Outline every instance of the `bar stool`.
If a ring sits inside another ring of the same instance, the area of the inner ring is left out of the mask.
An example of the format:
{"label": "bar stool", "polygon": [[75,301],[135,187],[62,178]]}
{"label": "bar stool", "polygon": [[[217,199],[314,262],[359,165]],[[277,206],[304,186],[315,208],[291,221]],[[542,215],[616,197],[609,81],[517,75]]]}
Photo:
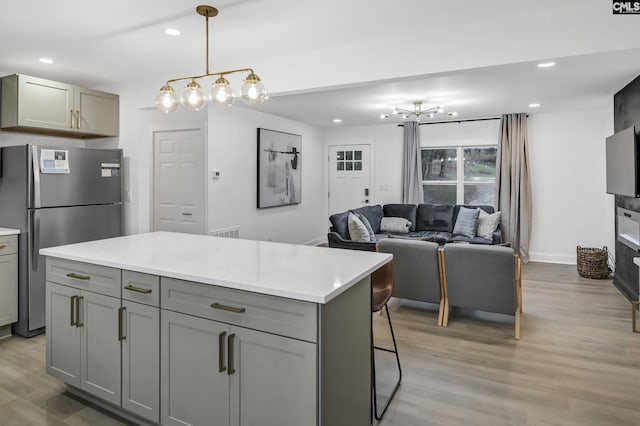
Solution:
{"label": "bar stool", "polygon": [[[399,386],[402,378],[402,373],[398,351],[390,315],[387,303],[391,296],[393,288],[393,266],[391,261],[372,274],[372,313],[380,312],[384,307],[385,309],[393,344],[393,349],[386,348],[375,346],[373,334],[373,320],[371,333],[372,343],[371,357],[372,371],[372,395],[375,419],[380,421],[385,413]],[[386,401],[380,413],[378,411],[376,384],[375,350],[379,350],[395,354],[398,370],[398,380],[395,384],[392,392]]]}

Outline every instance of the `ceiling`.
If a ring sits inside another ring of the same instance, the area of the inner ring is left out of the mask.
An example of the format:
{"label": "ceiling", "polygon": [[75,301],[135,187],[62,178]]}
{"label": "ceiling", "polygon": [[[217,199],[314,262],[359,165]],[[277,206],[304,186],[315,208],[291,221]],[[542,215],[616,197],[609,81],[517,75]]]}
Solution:
{"label": "ceiling", "polygon": [[[517,112],[555,112],[599,108],[612,101],[612,95],[640,74],[640,49],[611,52],[555,59],[556,65],[549,68],[539,68],[537,61],[444,73],[418,78],[379,82],[289,95],[273,96],[257,108],[262,111],[322,127],[371,125],[405,121],[401,115],[391,115],[386,121],[380,118],[380,114],[389,114],[393,106],[413,110],[413,101],[422,100],[424,107],[444,104],[445,112],[457,111],[457,117],[449,117],[445,114],[438,114],[433,118],[420,117],[422,122],[433,122],[490,117]],[[542,104],[539,108],[529,108],[532,103]],[[335,118],[342,119],[340,123],[332,122]]]}
{"label": "ceiling", "polygon": [[[410,108],[413,100],[446,104],[446,109],[459,112],[457,119],[491,116],[507,112],[526,111],[530,102],[542,103],[541,111],[560,111],[600,106],[611,99],[611,95],[640,73],[640,16],[613,17],[610,4],[599,0],[538,0],[534,2],[514,2],[510,0],[463,1],[411,0],[401,6],[387,0],[215,0],[220,13],[211,23],[212,67],[215,71],[253,66],[272,96],[259,110],[320,126],[334,126],[332,118],[342,118],[342,125],[380,124],[379,116],[395,105]],[[204,19],[194,13],[201,0],[111,0],[107,2],[30,0],[7,2],[0,17],[0,72],[28,74],[121,93],[123,99],[135,89],[134,107],[148,107],[165,80],[204,72]],[[536,60],[554,59],[558,66],[543,71],[535,67]],[[182,36],[170,37],[163,32],[166,27],[180,28]],[[48,66],[37,61],[42,57],[51,57],[55,63]]]}

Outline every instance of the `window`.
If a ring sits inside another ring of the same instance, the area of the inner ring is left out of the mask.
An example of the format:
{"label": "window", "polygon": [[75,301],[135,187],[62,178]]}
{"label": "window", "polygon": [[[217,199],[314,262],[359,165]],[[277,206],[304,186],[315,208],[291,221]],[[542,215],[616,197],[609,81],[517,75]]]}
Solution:
{"label": "window", "polygon": [[460,204],[493,205],[495,185],[497,148],[493,146],[479,147],[424,148],[421,151],[422,163],[422,174],[424,197],[425,203],[434,204]]}
{"label": "window", "polygon": [[337,151],[336,171],[362,171],[362,151],[357,150],[355,151]]}

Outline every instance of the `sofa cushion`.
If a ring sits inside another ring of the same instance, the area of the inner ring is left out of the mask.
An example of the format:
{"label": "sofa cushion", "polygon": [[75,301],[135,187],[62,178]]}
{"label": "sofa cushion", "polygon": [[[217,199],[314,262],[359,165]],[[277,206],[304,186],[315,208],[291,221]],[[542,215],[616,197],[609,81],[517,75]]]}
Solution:
{"label": "sofa cushion", "polygon": [[478,237],[474,237],[470,238],[465,236],[459,235],[453,235],[448,241],[448,242],[453,243],[464,243],[479,244],[490,245],[492,244],[492,240],[488,240],[484,238]]}
{"label": "sofa cushion", "polygon": [[492,243],[494,233],[497,229],[500,221],[501,212],[497,212],[492,214],[487,213],[483,210],[480,210],[478,220],[478,226],[476,232],[476,237],[483,238],[488,241]]}
{"label": "sofa cushion", "polygon": [[455,205],[454,208],[453,216],[454,226],[458,215],[459,211],[462,207],[471,209],[475,209],[479,208],[487,213],[491,214],[495,212],[495,210],[493,206],[487,205]]}
{"label": "sofa cushion", "polygon": [[459,209],[459,210],[454,227],[453,232],[454,235],[462,235],[471,238],[475,237],[477,228],[479,212],[480,210],[477,208],[467,208],[463,207]]}
{"label": "sofa cushion", "polygon": [[415,231],[431,231],[452,232],[453,228],[454,209],[454,205],[443,205],[421,204],[417,206],[416,223]]}
{"label": "sofa cushion", "polygon": [[416,231],[416,213],[417,207],[413,204],[386,204],[383,208],[385,218],[386,217],[399,217],[407,219],[411,224],[410,231]]}
{"label": "sofa cushion", "polygon": [[409,239],[411,240],[424,241],[435,242],[439,244],[444,244],[452,238],[452,234],[448,232],[432,231],[414,231],[406,234],[390,233],[388,235],[389,238]]}
{"label": "sofa cushion", "polygon": [[348,240],[350,239],[350,236],[348,226],[348,216],[349,212],[342,212],[344,213],[339,213],[331,215],[329,219],[332,226],[330,230],[339,234],[343,239]]}
{"label": "sofa cushion", "polygon": [[359,213],[355,213],[356,216],[362,223],[367,230],[369,237],[370,241],[376,241],[375,237],[375,233],[374,233],[370,224],[367,218],[363,215]]}
{"label": "sofa cushion", "polygon": [[349,232],[352,241],[371,241],[370,235],[367,229],[361,220],[354,214],[350,213],[348,217],[348,222]]}
{"label": "sofa cushion", "polygon": [[357,213],[361,214],[366,217],[370,224],[374,233],[376,234],[380,232],[380,225],[383,215],[384,217],[382,205],[375,205],[371,206],[365,206],[355,209],[351,210],[354,214]]}
{"label": "sofa cushion", "polygon": [[412,225],[410,221],[405,218],[401,217],[383,217],[381,223],[381,230],[384,232],[408,233]]}

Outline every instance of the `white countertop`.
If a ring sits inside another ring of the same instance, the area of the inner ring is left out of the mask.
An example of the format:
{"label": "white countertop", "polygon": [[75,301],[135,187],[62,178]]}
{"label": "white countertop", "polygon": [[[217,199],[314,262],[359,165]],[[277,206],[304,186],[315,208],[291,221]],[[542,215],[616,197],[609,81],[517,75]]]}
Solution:
{"label": "white countertop", "polygon": [[41,249],[41,255],[83,262],[231,288],[317,303],[326,303],[392,259],[390,254],[297,245],[166,232],[155,232],[63,246]]}
{"label": "white countertop", "polygon": [[21,234],[20,230],[16,229],[4,228],[0,227],[0,237],[5,236]]}

